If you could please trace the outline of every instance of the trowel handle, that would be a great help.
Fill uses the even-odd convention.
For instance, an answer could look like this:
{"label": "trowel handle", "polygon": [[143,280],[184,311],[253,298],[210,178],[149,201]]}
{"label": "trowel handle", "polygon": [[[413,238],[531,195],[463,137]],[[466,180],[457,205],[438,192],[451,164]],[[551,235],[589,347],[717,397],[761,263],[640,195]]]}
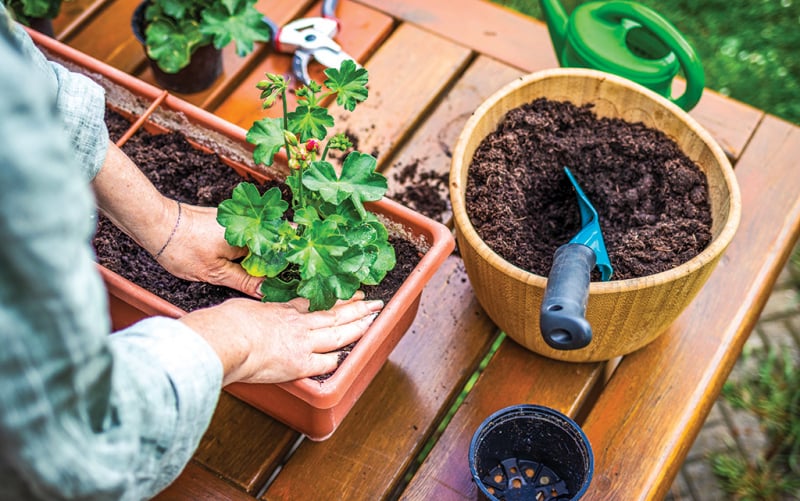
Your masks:
{"label": "trowel handle", "polygon": [[595,265],[596,259],[594,251],[585,245],[576,243],[569,243],[559,247],[554,254],[553,264],[548,277],[540,312],[540,327],[544,340],[550,347],[560,350],[571,350],[583,348],[590,343],[592,336],[591,326],[585,318],[585,312],[589,294],[591,272]]}

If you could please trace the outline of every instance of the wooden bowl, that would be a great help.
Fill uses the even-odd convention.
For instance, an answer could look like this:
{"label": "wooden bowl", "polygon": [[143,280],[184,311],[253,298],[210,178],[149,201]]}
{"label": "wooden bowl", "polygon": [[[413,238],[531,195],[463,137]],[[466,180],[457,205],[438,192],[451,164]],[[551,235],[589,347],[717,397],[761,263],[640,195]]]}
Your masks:
{"label": "wooden bowl", "polygon": [[[626,79],[594,70],[569,68],[562,68],[533,73],[506,85],[480,106],[466,123],[453,152],[450,176],[450,194],[459,249],[477,298],[489,316],[508,336],[532,351],[554,359],[578,362],[603,361],[632,352],[651,342],[667,328],[694,298],[709,276],[732,239],[740,220],[741,204],[739,189],[730,163],[720,147],[702,127],[684,111],[663,97]],[[483,139],[494,130],[507,112],[540,97],[577,104],[593,103],[595,113],[600,117],[616,117],[660,130],[677,143],[684,153],[696,163],[707,176],[712,214],[712,240],[708,247],[694,258],[675,268],[649,276],[625,280],[591,283],[586,316],[593,329],[592,342],[584,348],[568,351],[553,349],[545,343],[539,328],[539,313],[547,278],[519,268],[500,257],[477,234],[466,213],[465,198],[469,167],[475,151]]]}

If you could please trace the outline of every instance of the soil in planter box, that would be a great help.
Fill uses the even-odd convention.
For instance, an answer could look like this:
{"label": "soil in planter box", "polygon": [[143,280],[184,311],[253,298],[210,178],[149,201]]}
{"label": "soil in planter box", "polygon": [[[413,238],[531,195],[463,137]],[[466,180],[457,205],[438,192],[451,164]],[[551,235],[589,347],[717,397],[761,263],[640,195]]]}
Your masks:
{"label": "soil in planter box", "polygon": [[[557,102],[541,98],[509,112],[495,131],[484,139],[475,153],[470,167],[466,196],[467,213],[480,237],[503,258],[521,268],[542,276],[548,276],[555,250],[578,233],[581,222],[575,192],[563,171],[568,166],[596,210],[616,280],[646,276],[674,268],[699,254],[711,241],[711,214],[706,176],[680,149],[677,144],[660,131],[620,119],[598,118],[589,105],[578,107],[568,102]],[[592,280],[600,280],[596,271]]]}
{"label": "soil in planter box", "polygon": [[[205,153],[193,147],[181,134],[175,133],[153,135],[141,129],[123,145],[122,149],[131,158],[162,193],[179,201],[202,206],[216,206],[229,197],[233,188],[243,180],[233,169],[223,163],[216,155]],[[98,222],[98,228],[93,242],[99,263],[124,277],[187,311],[218,304],[229,298],[246,296],[238,291],[205,283],[186,281],[169,274],[148,253],[101,215]],[[378,286],[365,286],[363,290],[369,299],[382,299],[387,303],[420,260],[419,252],[413,244],[403,239],[391,238],[391,242],[395,249],[398,264]],[[124,117],[108,109],[106,116],[107,126],[122,135],[130,124]]]}

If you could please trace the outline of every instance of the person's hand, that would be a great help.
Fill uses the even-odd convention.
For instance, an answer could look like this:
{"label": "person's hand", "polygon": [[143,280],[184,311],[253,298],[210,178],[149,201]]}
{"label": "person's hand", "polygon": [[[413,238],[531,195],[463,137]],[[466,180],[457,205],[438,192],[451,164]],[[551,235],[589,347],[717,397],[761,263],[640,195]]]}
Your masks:
{"label": "person's hand", "polygon": [[250,275],[237,263],[232,260],[246,256],[246,249],[232,247],[224,240],[224,229],[216,220],[216,208],[200,207],[187,204],[180,204],[180,219],[178,219],[178,205],[174,202],[174,220],[177,224],[173,226],[174,232],[157,260],[167,271],[176,276],[187,280],[207,282],[236,289],[254,297],[261,297],[259,290],[262,279]]}
{"label": "person's hand", "polygon": [[382,301],[363,301],[363,293],[359,291],[350,301],[340,301],[330,310],[309,312],[307,299],[297,298],[285,303],[264,303],[251,299],[231,299],[217,306],[194,311],[179,319],[200,334],[218,354],[223,364],[224,374],[223,386],[235,382],[262,383],[278,383],[332,372],[338,367],[340,349],[357,340],[363,335],[383,305]]}

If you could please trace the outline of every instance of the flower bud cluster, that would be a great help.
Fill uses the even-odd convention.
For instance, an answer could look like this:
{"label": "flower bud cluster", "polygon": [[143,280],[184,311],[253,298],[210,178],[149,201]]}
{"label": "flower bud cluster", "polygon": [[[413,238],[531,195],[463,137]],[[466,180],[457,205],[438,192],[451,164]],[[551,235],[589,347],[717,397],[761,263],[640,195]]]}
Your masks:
{"label": "flower bud cluster", "polygon": [[[291,169],[305,169],[309,164],[317,159],[320,148],[320,142],[313,138],[302,144],[300,144],[296,136],[291,133],[285,134],[289,146],[290,156],[288,164]],[[290,141],[289,136],[292,138]]]}

